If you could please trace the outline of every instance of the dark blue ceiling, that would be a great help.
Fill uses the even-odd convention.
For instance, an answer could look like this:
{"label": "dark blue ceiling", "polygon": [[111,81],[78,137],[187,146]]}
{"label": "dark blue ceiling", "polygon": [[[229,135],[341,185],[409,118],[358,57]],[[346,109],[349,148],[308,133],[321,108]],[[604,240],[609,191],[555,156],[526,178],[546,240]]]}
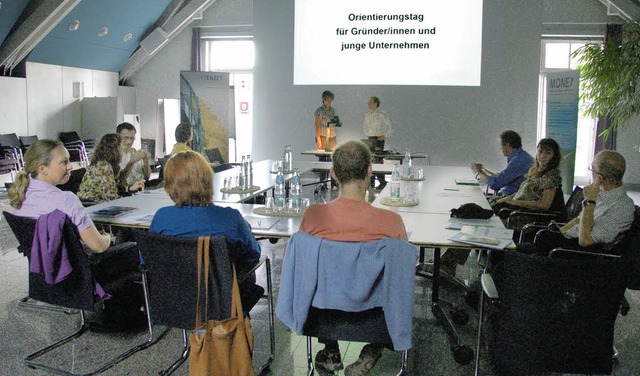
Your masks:
{"label": "dark blue ceiling", "polygon": [[[66,66],[118,72],[138,46],[140,41],[153,29],[155,23],[172,0],[82,0],[38,44],[27,58],[27,61]],[[30,0],[3,0],[0,10],[0,41],[4,41],[10,29],[27,5]],[[75,20],[79,21],[79,28],[73,32],[68,26]],[[105,26],[109,33],[101,37],[97,34]],[[132,38],[127,42],[123,41],[127,33],[132,33]]]}

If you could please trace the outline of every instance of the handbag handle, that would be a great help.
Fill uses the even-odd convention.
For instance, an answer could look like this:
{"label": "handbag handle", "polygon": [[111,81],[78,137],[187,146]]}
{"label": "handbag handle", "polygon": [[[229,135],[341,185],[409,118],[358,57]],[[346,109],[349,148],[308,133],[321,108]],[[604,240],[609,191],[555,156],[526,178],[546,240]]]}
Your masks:
{"label": "handbag handle", "polygon": [[[205,325],[208,318],[208,305],[209,301],[208,284],[210,258],[209,254],[210,244],[210,236],[202,236],[198,238],[198,253],[197,257],[198,279],[198,293],[196,319],[195,327],[199,328]],[[243,315],[243,311],[235,267],[232,263],[233,276],[232,285],[232,297],[231,318],[242,317]],[[204,263],[205,297],[205,322],[201,322],[201,287],[203,263]]]}
{"label": "handbag handle", "polygon": [[205,324],[201,320],[201,287],[203,262],[204,262],[205,288],[205,318],[208,318],[208,296],[209,298],[208,290],[209,260],[210,236],[200,236],[198,239],[197,263],[198,275],[198,294],[196,310],[196,316],[195,329],[199,328]]}

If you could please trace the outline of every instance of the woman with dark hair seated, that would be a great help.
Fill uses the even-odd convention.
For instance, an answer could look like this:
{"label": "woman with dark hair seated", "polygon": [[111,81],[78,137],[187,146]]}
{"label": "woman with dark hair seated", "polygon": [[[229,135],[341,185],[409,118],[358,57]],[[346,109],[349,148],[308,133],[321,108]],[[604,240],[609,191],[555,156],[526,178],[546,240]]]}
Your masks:
{"label": "woman with dark hair seated", "polygon": [[529,209],[537,211],[546,211],[550,210],[556,194],[556,190],[561,188],[561,178],[559,168],[561,157],[559,145],[556,141],[550,138],[545,138],[539,141],[535,158],[535,163],[526,175],[527,179],[522,183],[519,189],[516,193],[497,200],[492,203],[493,210],[499,214],[502,209]]}
{"label": "woman with dark hair seated", "polygon": [[118,188],[118,177],[120,170],[121,153],[120,149],[121,139],[120,135],[114,133],[103,136],[91,156],[91,164],[84,175],[77,195],[82,201],[103,202],[119,198],[121,195],[138,191],[144,188],[144,181],[138,181],[127,187]]}
{"label": "woman with dark hair seated", "polygon": [[[192,151],[183,151],[175,154],[167,161],[164,172],[165,190],[176,206],[163,207],[156,212],[150,227],[150,232],[169,236],[190,237],[196,237],[210,235],[225,235],[231,259],[235,266],[238,276],[245,274],[259,262],[261,251],[260,247],[253,235],[250,227],[237,209],[213,205],[213,171],[207,162],[199,153]],[[243,308],[247,313],[261,296],[264,290],[259,286],[255,284],[255,273],[252,274],[239,284]]]}

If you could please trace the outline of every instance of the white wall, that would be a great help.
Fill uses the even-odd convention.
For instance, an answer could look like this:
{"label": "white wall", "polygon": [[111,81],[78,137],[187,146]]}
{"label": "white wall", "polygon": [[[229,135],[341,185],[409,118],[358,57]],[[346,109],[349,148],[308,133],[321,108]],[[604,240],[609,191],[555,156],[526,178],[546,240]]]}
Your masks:
{"label": "white wall", "polygon": [[140,116],[143,138],[155,138],[158,112],[158,100],[163,98],[174,99],[179,99],[179,75],[181,70],[191,70],[191,48],[192,28],[198,26],[243,25],[252,25],[253,13],[253,0],[218,0],[203,13],[203,20],[195,21],[178,35],[146,63],[144,67],[133,75],[127,83],[136,88],[136,100],[137,112]]}
{"label": "white wall", "polygon": [[27,107],[26,79],[9,77],[0,77],[0,134],[13,133],[20,135],[28,135]]}
{"label": "white wall", "polygon": [[20,136],[25,135],[36,135],[42,138],[52,138],[57,139],[60,131],[81,131],[81,99],[73,98],[73,82],[84,82],[84,97],[102,96],[110,96],[114,97],[118,95],[118,73],[36,63],[26,63],[27,79],[0,77],[0,133],[15,133]]}
{"label": "white wall", "polygon": [[[497,145],[499,132],[512,128],[521,134],[529,151],[535,148],[540,39],[543,3],[538,0],[522,0],[484,1],[483,22],[482,80],[480,87],[390,86],[293,86],[293,0],[254,1],[254,33],[256,42],[255,97],[254,140],[254,153],[256,159],[280,156],[284,144],[291,144],[295,152],[313,148],[313,113],[321,103],[321,91],[331,89],[336,96],[333,103],[345,125],[338,132],[338,141],[362,138],[362,122],[370,95],[379,95],[384,110],[393,118],[397,126],[396,132],[386,145],[402,150],[424,151],[430,155],[432,164],[468,165],[472,160],[483,161],[497,169],[505,165]],[[392,66],[379,74],[394,74]]]}

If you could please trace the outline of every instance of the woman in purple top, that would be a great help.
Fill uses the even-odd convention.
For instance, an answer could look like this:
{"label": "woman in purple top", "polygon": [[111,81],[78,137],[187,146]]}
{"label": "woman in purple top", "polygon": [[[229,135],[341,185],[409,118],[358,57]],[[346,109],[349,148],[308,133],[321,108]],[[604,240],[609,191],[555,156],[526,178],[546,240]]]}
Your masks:
{"label": "woman in purple top", "polygon": [[72,166],[69,160],[69,153],[60,141],[43,139],[32,144],[25,155],[25,169],[17,174],[14,184],[9,191],[10,205],[15,208],[14,215],[37,219],[41,215],[52,212],[57,209],[65,213],[78,229],[82,241],[94,252],[103,252],[111,245],[111,236],[99,232],[89,217],[77,196],[71,192],[62,191],[55,186],[66,183],[69,179]]}

